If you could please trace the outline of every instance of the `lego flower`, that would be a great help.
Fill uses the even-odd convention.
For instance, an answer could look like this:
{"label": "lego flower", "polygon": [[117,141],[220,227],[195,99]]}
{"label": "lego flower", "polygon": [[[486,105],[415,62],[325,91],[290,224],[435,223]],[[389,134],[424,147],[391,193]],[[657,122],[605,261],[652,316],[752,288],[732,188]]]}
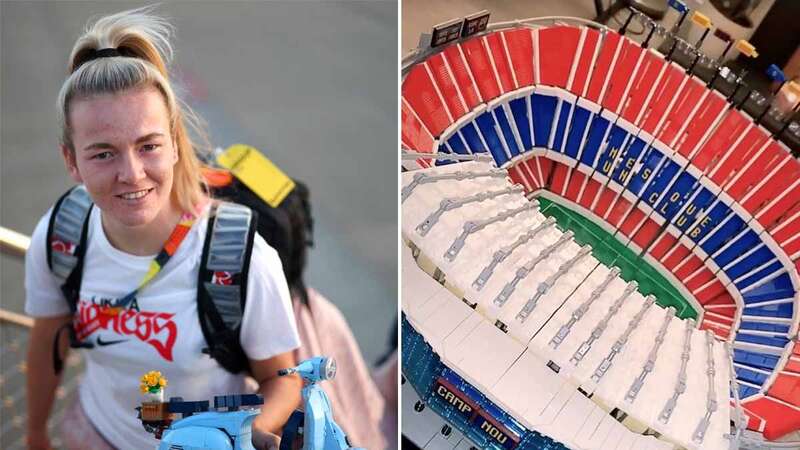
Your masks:
{"label": "lego flower", "polygon": [[161,391],[167,384],[167,380],[162,376],[161,372],[157,371],[150,371],[143,375],[140,379],[140,390],[142,394],[149,393],[157,393]]}

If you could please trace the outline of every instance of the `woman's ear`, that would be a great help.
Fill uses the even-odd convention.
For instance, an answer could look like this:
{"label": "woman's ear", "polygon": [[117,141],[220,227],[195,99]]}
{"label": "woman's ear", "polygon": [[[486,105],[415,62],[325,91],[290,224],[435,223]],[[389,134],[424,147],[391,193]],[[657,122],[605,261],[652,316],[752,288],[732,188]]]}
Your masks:
{"label": "woman's ear", "polygon": [[83,181],[78,170],[77,166],[74,152],[65,145],[61,143],[60,147],[61,153],[65,163],[66,168],[70,176],[74,181],[78,183],[82,183]]}
{"label": "woman's ear", "polygon": [[179,149],[176,141],[174,139],[173,141],[173,164],[174,164],[178,162],[180,158]]}

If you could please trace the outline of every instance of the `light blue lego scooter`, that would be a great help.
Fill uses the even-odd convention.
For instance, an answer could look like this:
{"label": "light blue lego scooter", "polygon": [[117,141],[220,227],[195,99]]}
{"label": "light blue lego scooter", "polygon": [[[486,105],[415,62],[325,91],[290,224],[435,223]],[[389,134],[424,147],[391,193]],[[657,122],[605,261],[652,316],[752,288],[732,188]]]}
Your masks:
{"label": "light blue lego scooter", "polygon": [[[258,394],[219,396],[214,398],[215,411],[209,411],[209,401],[185,402],[179,397],[160,404],[144,404],[139,408],[140,418],[146,430],[162,440],[158,450],[256,450],[251,442],[251,428],[253,420],[260,412],[258,405],[263,404],[263,398]],[[333,379],[336,373],[336,363],[332,358],[316,357],[304,361],[295,367],[279,371],[280,376],[298,373],[307,382],[302,392],[305,412],[295,411],[285,425],[280,446],[281,450],[297,448],[298,439],[302,438],[302,450],[335,450],[350,449],[344,431],[334,422],[330,402],[318,382]],[[183,418],[175,421],[170,420],[173,414],[182,414]],[[244,406],[253,406],[253,409],[239,410]]]}

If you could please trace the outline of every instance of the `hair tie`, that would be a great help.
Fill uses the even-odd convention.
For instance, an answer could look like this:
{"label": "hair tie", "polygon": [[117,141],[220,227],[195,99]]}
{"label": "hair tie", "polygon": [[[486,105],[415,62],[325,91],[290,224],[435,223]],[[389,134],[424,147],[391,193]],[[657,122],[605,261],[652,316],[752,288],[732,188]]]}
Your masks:
{"label": "hair tie", "polygon": [[91,50],[86,58],[79,64],[75,67],[75,71],[76,70],[83,65],[93,60],[102,58],[124,56],[129,56],[129,52],[124,50],[122,51],[116,48],[105,48],[99,49]]}
{"label": "hair tie", "polygon": [[88,61],[92,60],[106,57],[110,57],[121,56],[121,54],[117,48],[102,48],[104,49],[94,50],[87,60]]}

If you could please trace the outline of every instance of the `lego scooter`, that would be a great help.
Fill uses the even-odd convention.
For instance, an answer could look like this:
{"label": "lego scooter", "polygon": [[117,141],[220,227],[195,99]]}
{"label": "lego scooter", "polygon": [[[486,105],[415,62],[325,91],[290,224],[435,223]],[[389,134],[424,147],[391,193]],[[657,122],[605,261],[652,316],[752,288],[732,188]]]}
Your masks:
{"label": "lego scooter", "polygon": [[[263,404],[263,396],[256,394],[218,396],[214,397],[214,410],[209,412],[209,401],[184,401],[179,397],[170,398],[169,402],[144,402],[137,409],[144,428],[161,441],[157,450],[256,450],[251,442],[253,421],[260,412],[259,405]],[[293,448],[302,437],[302,450],[335,450],[350,449],[343,431],[334,421],[329,401],[318,382],[334,378],[336,371],[336,363],[332,358],[316,357],[304,361],[295,367],[281,370],[278,374],[282,376],[297,373],[307,382],[302,392],[305,412],[296,411],[284,427],[281,444],[281,450]],[[181,414],[182,418],[175,420],[176,414]]]}

